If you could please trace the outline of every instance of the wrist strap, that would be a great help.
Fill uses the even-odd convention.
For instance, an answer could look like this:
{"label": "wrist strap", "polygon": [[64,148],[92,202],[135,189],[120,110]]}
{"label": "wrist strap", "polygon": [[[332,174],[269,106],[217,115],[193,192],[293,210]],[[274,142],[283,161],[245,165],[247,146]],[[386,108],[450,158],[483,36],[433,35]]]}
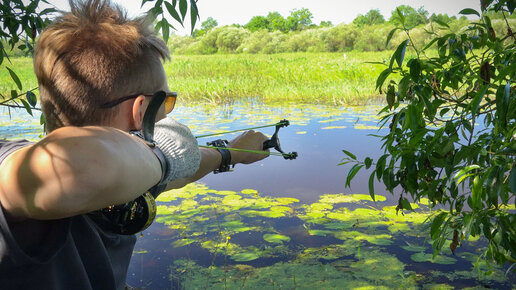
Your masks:
{"label": "wrist strap", "polygon": [[214,170],[215,175],[216,174],[218,173],[230,171],[231,157],[229,150],[225,149],[228,142],[227,140],[218,139],[210,142],[207,142],[207,145],[210,146],[218,147],[220,148],[216,148],[222,156],[222,160],[219,168]]}

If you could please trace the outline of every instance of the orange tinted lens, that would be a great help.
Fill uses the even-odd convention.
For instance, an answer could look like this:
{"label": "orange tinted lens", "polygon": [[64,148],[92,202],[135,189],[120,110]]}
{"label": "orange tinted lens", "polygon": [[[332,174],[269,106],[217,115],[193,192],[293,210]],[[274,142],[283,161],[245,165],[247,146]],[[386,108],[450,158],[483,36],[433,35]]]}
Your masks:
{"label": "orange tinted lens", "polygon": [[165,109],[167,114],[171,112],[174,108],[176,100],[176,96],[167,96],[167,98],[165,100]]}

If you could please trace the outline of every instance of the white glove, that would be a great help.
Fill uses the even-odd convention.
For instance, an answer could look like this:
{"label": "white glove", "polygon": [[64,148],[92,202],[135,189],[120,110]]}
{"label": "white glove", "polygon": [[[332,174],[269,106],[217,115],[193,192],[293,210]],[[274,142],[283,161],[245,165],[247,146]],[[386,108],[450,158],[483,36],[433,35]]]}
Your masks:
{"label": "white glove", "polygon": [[154,140],[157,144],[158,148],[162,151],[165,157],[167,165],[167,169],[165,173],[164,178],[160,183],[167,183],[174,180],[187,177],[191,177],[199,168],[200,164],[201,155],[196,138],[194,137],[189,128],[182,124],[171,118],[166,118],[156,123],[154,131]]}

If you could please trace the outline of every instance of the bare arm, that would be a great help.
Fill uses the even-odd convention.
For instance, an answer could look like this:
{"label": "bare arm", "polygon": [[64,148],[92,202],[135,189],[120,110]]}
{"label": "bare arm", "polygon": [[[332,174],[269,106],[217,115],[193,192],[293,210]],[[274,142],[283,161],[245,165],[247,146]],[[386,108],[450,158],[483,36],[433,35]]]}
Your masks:
{"label": "bare arm", "polygon": [[[206,148],[200,148],[201,154],[201,161],[200,166],[196,173],[193,176],[173,181],[169,183],[166,189],[167,190],[184,187],[187,184],[198,180],[220,167],[222,158],[220,153],[216,149]],[[267,137],[260,132],[252,131],[247,131],[229,142],[228,147],[235,148],[253,150],[262,150],[263,142],[268,139]],[[230,151],[231,155],[231,164],[250,164],[265,158],[269,155],[235,151]]]}
{"label": "bare arm", "polygon": [[116,204],[120,204],[133,200],[158,182],[161,175],[161,168],[158,160],[147,146],[135,138],[117,129],[96,127],[64,127],[53,132],[36,144],[21,149],[11,154],[0,165],[0,203],[11,217],[21,219],[29,218],[36,219],[58,219],[88,212]]}

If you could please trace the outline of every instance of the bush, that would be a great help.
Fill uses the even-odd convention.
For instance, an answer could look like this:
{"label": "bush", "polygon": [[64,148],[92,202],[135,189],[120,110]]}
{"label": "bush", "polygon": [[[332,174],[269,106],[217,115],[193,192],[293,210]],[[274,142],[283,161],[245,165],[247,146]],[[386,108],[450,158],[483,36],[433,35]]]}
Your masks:
{"label": "bush", "polygon": [[216,44],[217,52],[224,53],[234,53],[237,49],[242,43],[250,34],[250,32],[243,28],[232,27],[227,25],[226,27],[222,27],[219,31],[217,35]]}
{"label": "bush", "polygon": [[331,28],[328,34],[326,39],[328,52],[339,52],[352,50],[359,32],[357,27],[355,25],[347,24],[341,24]]}
{"label": "bush", "polygon": [[385,37],[389,32],[391,27],[386,25],[375,25],[365,26],[361,27],[361,32],[358,36],[355,43],[353,48],[359,51],[381,51],[385,49]]}

